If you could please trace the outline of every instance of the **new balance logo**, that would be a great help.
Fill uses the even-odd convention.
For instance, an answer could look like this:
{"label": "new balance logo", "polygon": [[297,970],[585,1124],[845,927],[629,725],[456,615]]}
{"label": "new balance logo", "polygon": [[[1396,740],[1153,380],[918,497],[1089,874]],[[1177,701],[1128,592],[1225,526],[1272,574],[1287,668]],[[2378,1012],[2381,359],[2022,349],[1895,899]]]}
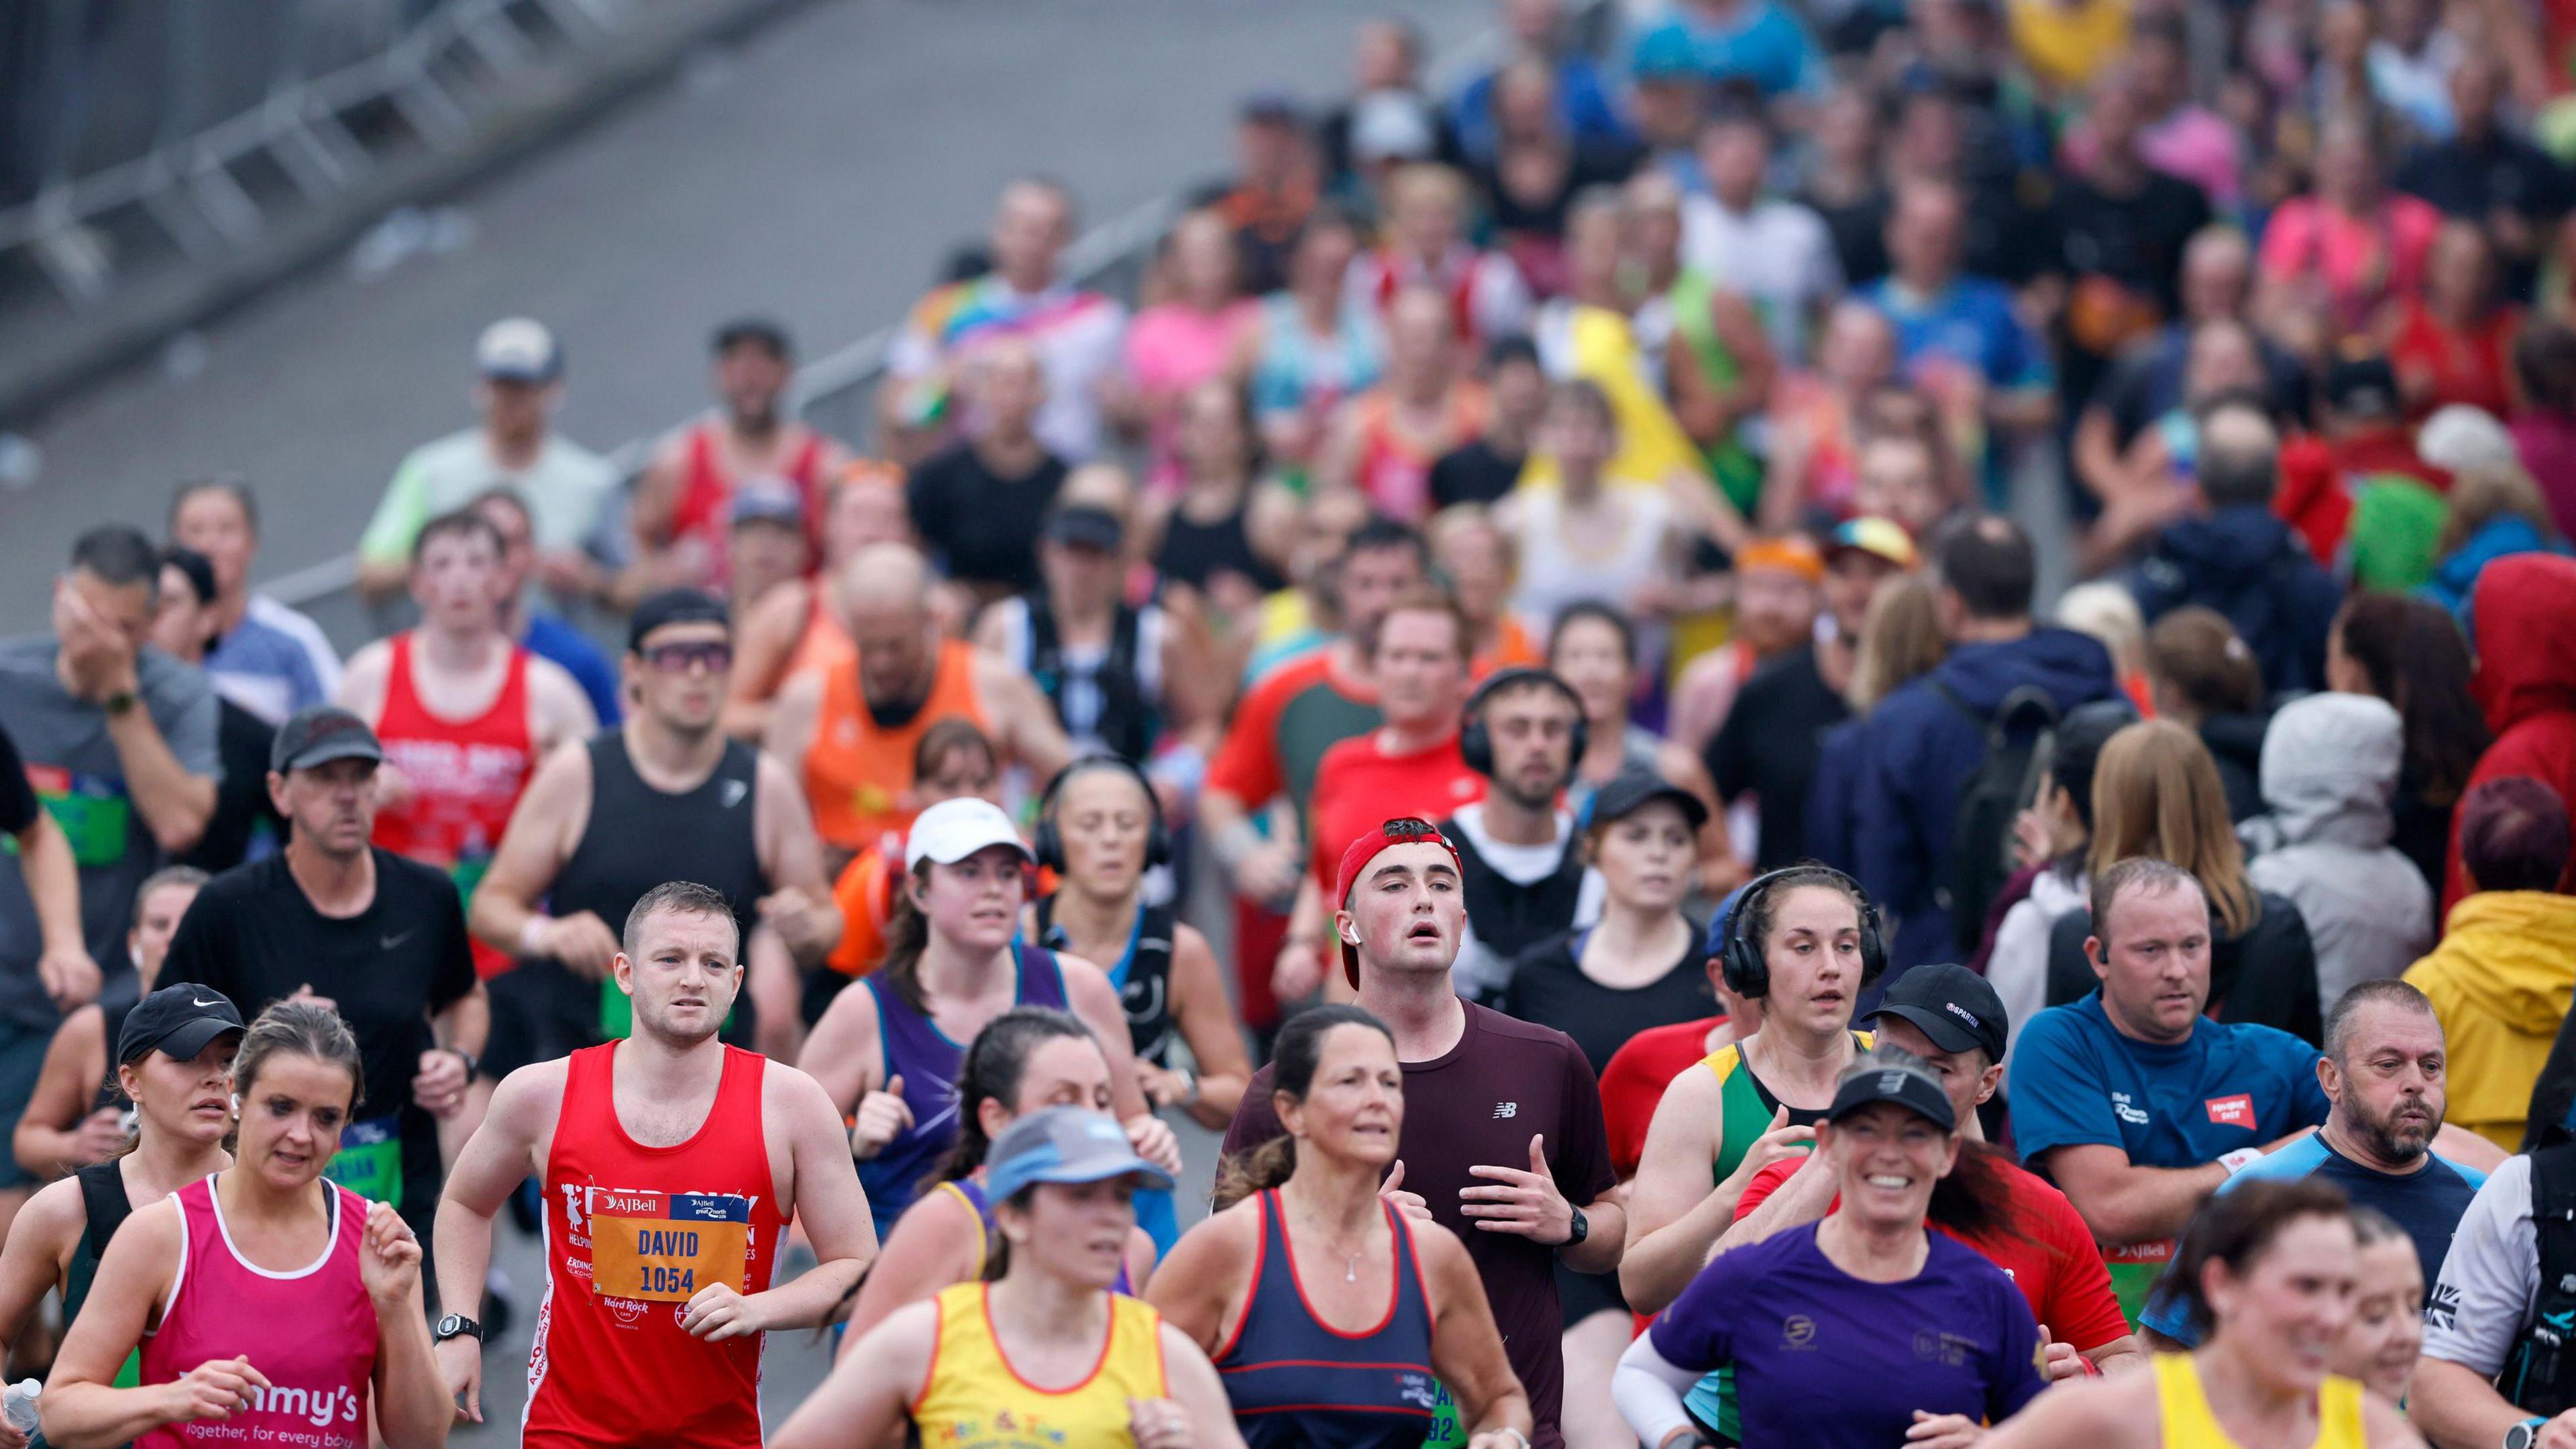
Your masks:
{"label": "new balance logo", "polygon": [[1493,1118],[1497,1120],[1516,1118],[1518,1106],[1517,1102],[1498,1102],[1494,1107]]}

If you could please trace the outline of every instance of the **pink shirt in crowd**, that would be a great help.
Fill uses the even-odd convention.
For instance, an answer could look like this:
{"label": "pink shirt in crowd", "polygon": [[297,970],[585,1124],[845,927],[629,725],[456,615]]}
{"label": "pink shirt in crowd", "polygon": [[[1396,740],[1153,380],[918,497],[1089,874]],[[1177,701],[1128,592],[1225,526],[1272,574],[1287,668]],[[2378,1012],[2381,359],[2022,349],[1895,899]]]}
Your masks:
{"label": "pink shirt in crowd", "polygon": [[1176,494],[1183,483],[1177,453],[1177,397],[1191,387],[1222,374],[1259,318],[1259,303],[1244,299],[1211,314],[1180,303],[1153,306],[1138,312],[1129,329],[1124,350],[1129,381],[1140,391],[1170,400],[1156,410],[1151,430],[1148,487]]}

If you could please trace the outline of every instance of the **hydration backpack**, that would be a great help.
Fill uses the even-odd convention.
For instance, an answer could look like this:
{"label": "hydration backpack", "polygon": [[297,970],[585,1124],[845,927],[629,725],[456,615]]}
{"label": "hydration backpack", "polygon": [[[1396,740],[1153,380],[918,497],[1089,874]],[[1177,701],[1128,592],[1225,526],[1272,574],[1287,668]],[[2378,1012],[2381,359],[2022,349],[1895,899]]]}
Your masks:
{"label": "hydration backpack", "polygon": [[1984,756],[1960,787],[1948,854],[1938,894],[1949,911],[1962,960],[1980,944],[1986,911],[2013,871],[2011,851],[2015,816],[2035,801],[2039,779],[2051,755],[2060,712],[2048,692],[2033,684],[2009,691],[1990,717],[1981,714],[1945,682],[1934,680],[1933,690],[1978,726],[1984,742]]}
{"label": "hydration backpack", "polygon": [[2496,1384],[2500,1393],[2525,1413],[2552,1417],[2576,1406],[2576,1144],[2563,1144],[2532,1154],[2531,1185],[2538,1254],[2539,1284],[2530,1324],[2517,1336]]}

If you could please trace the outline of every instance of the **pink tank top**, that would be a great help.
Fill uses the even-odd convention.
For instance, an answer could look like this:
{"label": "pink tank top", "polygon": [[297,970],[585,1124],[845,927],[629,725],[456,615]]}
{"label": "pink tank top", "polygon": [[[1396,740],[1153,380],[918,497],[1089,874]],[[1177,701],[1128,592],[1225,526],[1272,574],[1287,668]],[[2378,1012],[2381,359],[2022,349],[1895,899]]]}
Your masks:
{"label": "pink tank top", "polygon": [[254,1266],[233,1250],[214,1192],[216,1178],[208,1176],[173,1193],[182,1217],[184,1250],[175,1283],[158,1328],[147,1334],[140,1350],[140,1382],[146,1385],[174,1382],[205,1362],[245,1355],[273,1386],[257,1393],[252,1407],[227,1419],[169,1425],[139,1437],[136,1449],[236,1449],[245,1444],[295,1445],[310,1449],[366,1449],[370,1382],[378,1346],[378,1321],[358,1264],[367,1202],[336,1184],[325,1183],[333,1212],[330,1244],[317,1260],[298,1271],[280,1273]]}

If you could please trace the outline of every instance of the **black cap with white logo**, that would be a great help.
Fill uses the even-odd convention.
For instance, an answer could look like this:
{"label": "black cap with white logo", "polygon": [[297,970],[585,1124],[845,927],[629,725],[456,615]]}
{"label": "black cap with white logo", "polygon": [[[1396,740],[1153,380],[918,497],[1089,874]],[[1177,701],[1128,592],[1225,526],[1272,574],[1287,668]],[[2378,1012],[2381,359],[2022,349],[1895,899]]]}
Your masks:
{"label": "black cap with white logo", "polygon": [[1866,1058],[1842,1080],[1825,1120],[1837,1122],[1864,1107],[1883,1102],[1896,1104],[1924,1117],[1947,1132],[1957,1131],[1956,1112],[1943,1086],[1926,1071],[1912,1065],[1879,1062]]}
{"label": "black cap with white logo", "polygon": [[1943,1052],[1960,1052],[1975,1048],[1984,1050],[1990,1065],[2003,1061],[2008,1039],[2008,1017],[1997,993],[1984,977],[1959,964],[1922,965],[1906,971],[1886,987],[1874,1017],[1894,1016],[1915,1025]]}
{"label": "black cap with white logo", "polygon": [[158,989],[130,1008],[118,1035],[117,1062],[130,1063],[156,1049],[182,1061],[195,1058],[209,1044],[228,1033],[239,1035],[246,1029],[233,1002],[221,992],[188,982]]}

